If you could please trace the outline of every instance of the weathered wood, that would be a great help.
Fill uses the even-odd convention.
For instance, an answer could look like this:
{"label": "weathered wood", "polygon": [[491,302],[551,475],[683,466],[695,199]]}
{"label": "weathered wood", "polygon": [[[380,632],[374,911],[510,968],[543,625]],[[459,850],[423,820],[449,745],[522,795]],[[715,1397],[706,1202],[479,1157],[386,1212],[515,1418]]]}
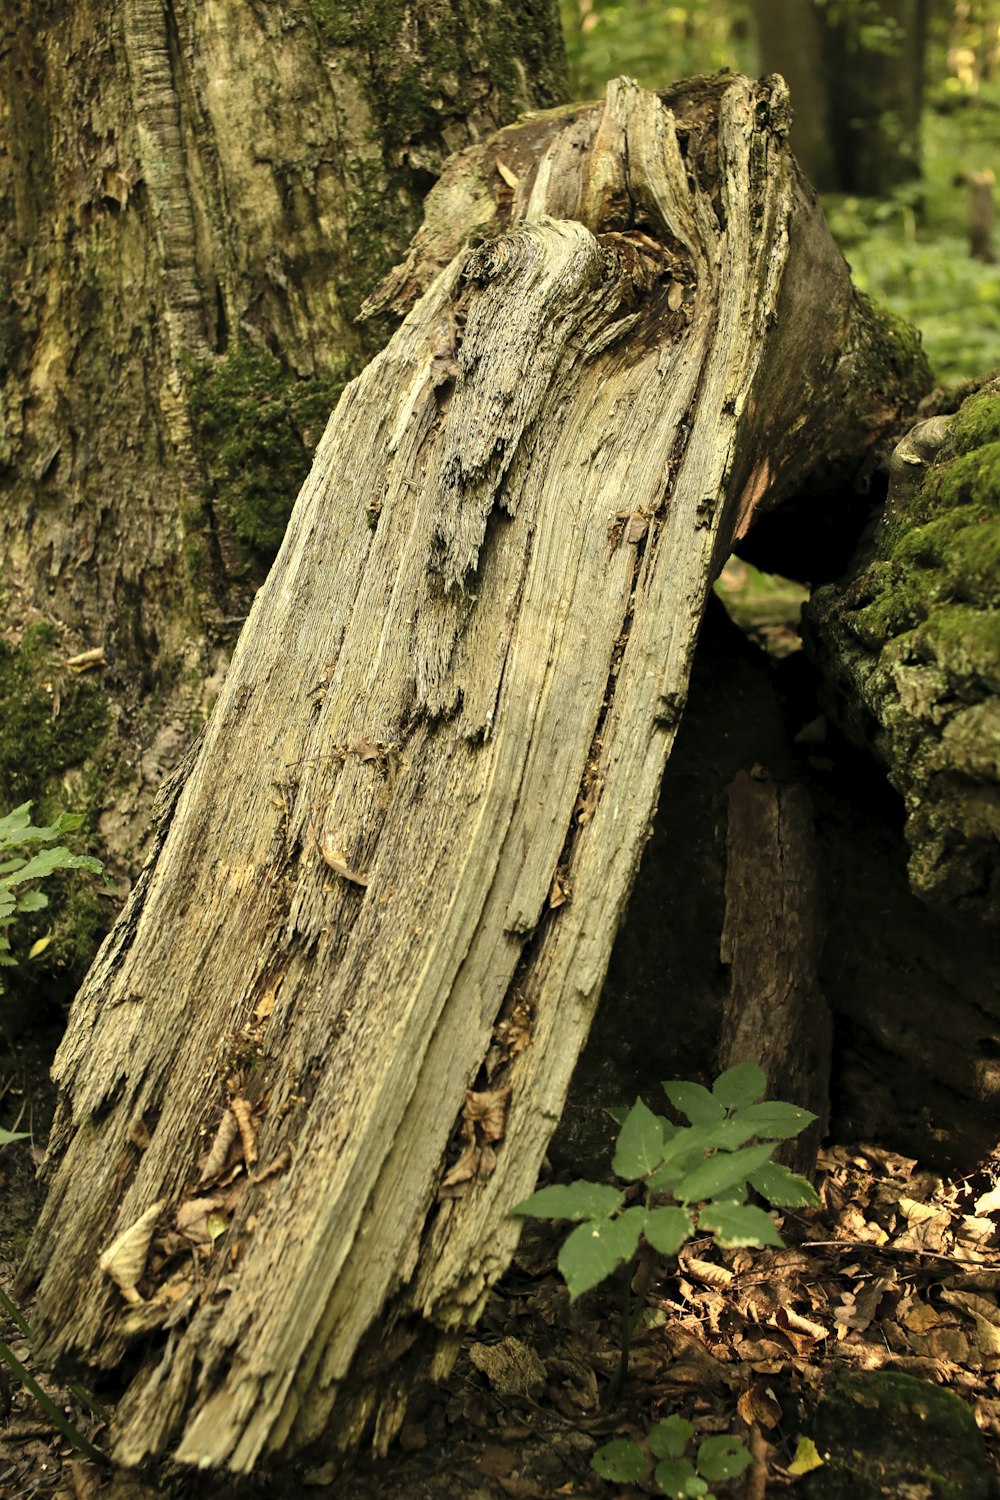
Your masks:
{"label": "weathered wood", "polygon": [[720,944],[722,961],[730,967],[730,992],[724,1012],[719,1062],[722,1069],[746,1060],[757,1060],[768,1078],[768,1097],[786,1100],[812,1110],[818,1118],[809,1129],[782,1147],[777,1156],[797,1171],[811,1176],[829,1111],[832,1021],[816,975],[823,934],[809,794],[800,786],[779,787],[762,771],[755,775],[741,772],[729,786],[725,920]]}
{"label": "weathered wood", "polygon": [[[458,238],[475,228],[486,244],[415,252],[395,290],[422,294],[387,348],[346,391],[325,433],[272,574],[258,595],[191,772],[164,814],[156,851],[80,993],[56,1066],[62,1100],[50,1147],[50,1198],[28,1256],[41,1352],[113,1368],[132,1342],[161,1327],[170,1337],[143,1345],[116,1426],[116,1456],[129,1465],[169,1450],[183,1462],[248,1470],[262,1454],[286,1454],[319,1437],[346,1447],[371,1430],[382,1447],[402,1422],[411,1365],[429,1354],[443,1368],[517,1242],[508,1207],[531,1189],[589,1025],[686,692],[693,643],[712,576],[754,514],[822,462],[851,468],[909,399],[915,367],[861,299],[787,153],[784,85],[726,77],[659,97],[619,80],[603,105],[538,118],[492,139],[446,173],[436,212],[452,193]],[[102,1251],[159,1203],[138,1295],[99,1268]],[[222,1121],[231,1144],[208,1151]]]}

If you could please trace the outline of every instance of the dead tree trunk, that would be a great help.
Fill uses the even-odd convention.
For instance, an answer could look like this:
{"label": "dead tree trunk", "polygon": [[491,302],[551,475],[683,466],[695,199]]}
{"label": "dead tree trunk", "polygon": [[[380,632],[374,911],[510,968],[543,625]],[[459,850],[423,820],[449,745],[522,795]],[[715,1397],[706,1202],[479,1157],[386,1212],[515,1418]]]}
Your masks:
{"label": "dead tree trunk", "polygon": [[[50,1196],[27,1260],[43,1353],[113,1368],[131,1344],[134,1375],[117,1417],[116,1457],[131,1465],[154,1453],[241,1470],[320,1438],[344,1448],[370,1433],[381,1448],[398,1428],[417,1367],[442,1370],[511,1255],[519,1231],[507,1210],[531,1189],[592,1015],[684,702],[693,643],[714,573],[753,516],[821,463],[849,470],[912,403],[926,367],[858,296],[787,151],[784,85],[727,77],[657,96],[619,80],[603,104],[533,118],[460,157],[431,197],[426,230],[389,292],[422,294],[391,343],[346,391],[324,435],[277,561],[252,610],[200,749],[164,806],[156,849],[79,997],[56,1066],[62,1102],[50,1149]],[[111,1242],[139,1223],[130,1271]]]}

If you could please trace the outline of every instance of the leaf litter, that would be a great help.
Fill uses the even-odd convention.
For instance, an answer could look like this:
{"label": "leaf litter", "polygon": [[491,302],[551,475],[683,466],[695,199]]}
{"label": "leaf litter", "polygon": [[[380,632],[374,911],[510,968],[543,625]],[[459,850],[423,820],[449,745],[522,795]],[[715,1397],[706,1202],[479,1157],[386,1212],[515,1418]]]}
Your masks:
{"label": "leaf litter", "polygon": [[[821,1153],[816,1183],[824,1206],[812,1213],[788,1212],[780,1222],[785,1248],[719,1250],[708,1238],[689,1242],[649,1288],[622,1403],[613,1411],[601,1403],[618,1363],[621,1286],[600,1287],[571,1306],[555,1265],[565,1227],[531,1221],[507,1276],[496,1286],[447,1383],[416,1393],[395,1450],[382,1462],[359,1456],[347,1477],[325,1465],[302,1472],[286,1494],[351,1495],[356,1500],[451,1500],[455,1495],[520,1500],[640,1494],[602,1481],[588,1466],[593,1450],[613,1437],[641,1440],[655,1422],[676,1412],[694,1424],[697,1439],[730,1433],[746,1443],[753,1459],[744,1476],[714,1488],[719,1496],[742,1500],[782,1493],[818,1462],[809,1432],[813,1407],[835,1370],[898,1370],[949,1387],[971,1407],[994,1459],[1000,1454],[1000,1192],[989,1176],[948,1181],[895,1152],[872,1146],[836,1147]],[[6,1431],[0,1426],[0,1473],[13,1492],[66,1497],[100,1493],[99,1472],[80,1459],[15,1390]],[[165,1471],[152,1489],[140,1484],[135,1495],[283,1496],[273,1480],[235,1481],[216,1475],[202,1482]],[[502,1134],[506,1100],[485,1093],[467,1100],[466,1147],[480,1151]],[[100,1444],[100,1428],[87,1431]]]}

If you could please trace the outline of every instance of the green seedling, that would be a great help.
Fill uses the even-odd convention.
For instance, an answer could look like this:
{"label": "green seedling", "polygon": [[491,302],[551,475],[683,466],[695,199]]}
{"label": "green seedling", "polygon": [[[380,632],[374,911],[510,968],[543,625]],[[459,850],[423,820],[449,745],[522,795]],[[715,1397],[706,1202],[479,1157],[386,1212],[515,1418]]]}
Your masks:
{"label": "green seedling", "polygon": [[708,1437],[701,1442],[694,1460],[684,1454],[695,1431],[692,1424],[679,1416],[673,1415],[655,1424],[643,1445],[628,1439],[615,1439],[599,1448],[592,1457],[591,1466],[602,1478],[618,1483],[648,1483],[651,1477],[659,1494],[683,1500],[687,1497],[704,1497],[713,1500],[712,1483],[725,1482],[740,1475],[751,1462],[751,1456],[743,1443],[728,1435]]}
{"label": "green seedling", "polygon": [[723,1072],[710,1090],[697,1083],[675,1081],[662,1084],[669,1101],[691,1124],[680,1126],[653,1111],[639,1098],[622,1122],[612,1162],[614,1173],[627,1187],[582,1181],[543,1188],[513,1208],[514,1215],[571,1220],[578,1224],[559,1249],[558,1266],[573,1301],[627,1263],[622,1320],[622,1360],[609,1397],[616,1397],[625,1376],[632,1337],[650,1279],[660,1257],[675,1257],[685,1242],[697,1234],[709,1234],[720,1247],[783,1245],[774,1222],[764,1209],[747,1201],[751,1190],[775,1207],[817,1207],[819,1200],[809,1181],[771,1159],[779,1141],[795,1137],[817,1118],[811,1112],[788,1103],[763,1100],[767,1078],[756,1063],[748,1060]]}
{"label": "green seedling", "polygon": [[[53,841],[81,826],[83,819],[80,815],[61,813],[51,825],[44,827],[32,826],[30,819],[31,802],[26,802],[0,820],[0,968],[15,966],[16,960],[12,954],[8,929],[18,915],[43,910],[48,904],[48,896],[37,888],[37,883],[58,870],[80,868],[99,873],[103,870],[102,862],[90,856],[73,854],[68,848]],[[43,950],[47,940],[43,937],[32,948],[28,957],[34,957]],[[25,847],[32,844],[48,845],[32,853]]]}
{"label": "green seedling", "polygon": [[[62,813],[47,827],[33,827],[30,820],[30,801],[0,819],[0,967],[14,966],[8,930],[18,914],[43,910],[48,904],[48,897],[37,889],[37,882],[61,869],[86,869],[100,874],[104,864],[90,856],[77,855],[54,841],[64,834],[77,830],[84,820],[78,815]],[[32,1373],[21,1364],[7,1343],[0,1339],[0,1359],[41,1407],[53,1424],[82,1455],[104,1465],[108,1458],[96,1449],[42,1389]],[[31,1339],[31,1329],[13,1301],[0,1288],[0,1310],[11,1319],[24,1339]],[[98,1418],[107,1422],[107,1414],[81,1387],[69,1387]],[[29,1133],[0,1129],[0,1147],[28,1138]],[[41,938],[28,953],[31,958],[45,946],[46,940]],[[26,852],[26,846],[34,844],[46,845],[34,853]]]}

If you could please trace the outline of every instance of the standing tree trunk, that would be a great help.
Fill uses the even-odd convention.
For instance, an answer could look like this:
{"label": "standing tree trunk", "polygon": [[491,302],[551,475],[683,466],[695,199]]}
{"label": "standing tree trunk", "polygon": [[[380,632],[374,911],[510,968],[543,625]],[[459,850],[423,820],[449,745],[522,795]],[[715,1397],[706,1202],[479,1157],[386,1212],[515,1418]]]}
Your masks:
{"label": "standing tree trunk", "polygon": [[[0,686],[8,715],[0,741],[0,806],[58,788],[68,766],[84,766],[72,789],[74,803],[99,816],[103,843],[128,871],[134,871],[155,785],[183,751],[213,698],[252,595],[278,545],[294,496],[336,397],[388,331],[356,326],[359,304],[402,251],[420,218],[420,204],[448,153],[486,135],[527,108],[558,103],[566,88],[556,7],[544,0],[485,6],[466,0],[352,6],[333,0],[217,0],[119,0],[116,4],[9,1],[0,20],[0,531],[6,631],[0,645]],[[84,685],[62,666],[65,659],[103,647],[104,663]],[[86,695],[86,734],[78,716],[50,712]],[[39,730],[47,736],[47,757],[36,754]]]}
{"label": "standing tree trunk", "polygon": [[849,0],[832,6],[821,0],[754,0],[752,9],[763,68],[781,72],[790,86],[793,114],[791,144],[804,171],[819,191],[884,196],[894,186],[920,175],[920,125],[924,88],[924,64],[927,35],[927,0]]}
{"label": "standing tree trunk", "polygon": [[381,1449],[400,1426],[417,1372],[444,1369],[517,1242],[508,1209],[531,1189],[588,1028],[684,701],[693,646],[710,583],[737,536],[816,468],[851,471],[927,383],[923,359],[859,297],[788,152],[785,87],[728,77],[651,95],[619,80],[598,105],[535,117],[459,157],[432,194],[425,231],[385,292],[413,305],[397,335],[341,397],[269,578],[256,600],[199,753],[163,808],[156,849],[77,1002],[57,1064],[62,1101],[51,1144],[51,1192],[28,1258],[41,1352],[114,1368],[130,1345],[133,1377],[118,1417],[116,1454],[126,1464],[169,1451],[188,1463],[247,1468],[320,1439],[343,1449],[370,1432]]}

